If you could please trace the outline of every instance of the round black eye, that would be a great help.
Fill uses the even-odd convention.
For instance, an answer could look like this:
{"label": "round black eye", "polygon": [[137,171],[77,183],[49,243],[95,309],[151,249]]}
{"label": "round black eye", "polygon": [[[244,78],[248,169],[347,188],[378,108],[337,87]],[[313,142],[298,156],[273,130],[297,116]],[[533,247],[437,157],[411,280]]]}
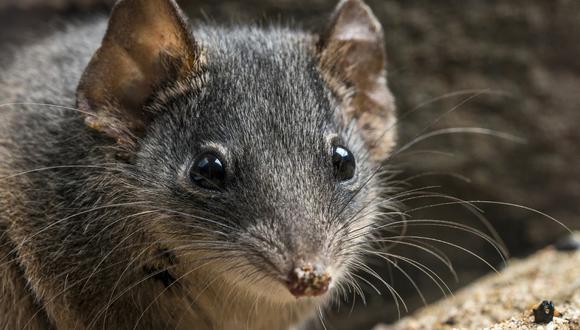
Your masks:
{"label": "round black eye", "polygon": [[206,153],[199,156],[193,164],[190,170],[190,177],[193,183],[207,189],[217,190],[224,187],[226,174],[223,162],[215,155],[211,153]]}
{"label": "round black eye", "polygon": [[351,179],[354,175],[356,167],[356,164],[354,156],[349,150],[342,146],[333,146],[332,155],[332,160],[335,172],[335,176],[337,180],[341,181],[345,181]]}

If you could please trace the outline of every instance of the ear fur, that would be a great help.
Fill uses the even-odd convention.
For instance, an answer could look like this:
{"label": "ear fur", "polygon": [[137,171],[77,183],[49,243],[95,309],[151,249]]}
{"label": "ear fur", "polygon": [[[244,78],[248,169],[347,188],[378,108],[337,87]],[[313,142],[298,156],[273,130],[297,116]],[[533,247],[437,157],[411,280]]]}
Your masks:
{"label": "ear fur", "polygon": [[77,102],[80,109],[87,113],[86,122],[89,126],[115,139],[120,143],[130,143],[143,132],[152,115],[146,112],[144,107],[158,87],[176,81],[196,70],[200,64],[200,51],[190,34],[184,17],[174,0],[120,0],[113,9],[106,34],[100,47],[94,55],[82,76],[77,92]]}
{"label": "ear fur", "polygon": [[383,32],[381,25],[368,6],[361,0],[342,0],[333,13],[330,23],[320,38],[318,45],[321,71],[331,89],[340,98],[343,121],[347,123],[354,120],[369,148],[371,158],[378,160],[385,158],[394,146],[395,140],[395,109],[393,97],[386,83],[386,57]]}

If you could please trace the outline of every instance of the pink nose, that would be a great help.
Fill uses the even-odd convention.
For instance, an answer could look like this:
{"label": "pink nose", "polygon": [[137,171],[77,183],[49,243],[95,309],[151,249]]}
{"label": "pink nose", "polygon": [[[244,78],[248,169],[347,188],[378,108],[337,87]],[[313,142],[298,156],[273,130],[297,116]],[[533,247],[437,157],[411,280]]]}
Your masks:
{"label": "pink nose", "polygon": [[325,271],[320,271],[309,265],[307,265],[299,268],[296,268],[290,273],[288,282],[287,283],[289,290],[296,298],[305,297],[310,297],[319,296],[327,292],[331,281],[331,277],[329,273]]}

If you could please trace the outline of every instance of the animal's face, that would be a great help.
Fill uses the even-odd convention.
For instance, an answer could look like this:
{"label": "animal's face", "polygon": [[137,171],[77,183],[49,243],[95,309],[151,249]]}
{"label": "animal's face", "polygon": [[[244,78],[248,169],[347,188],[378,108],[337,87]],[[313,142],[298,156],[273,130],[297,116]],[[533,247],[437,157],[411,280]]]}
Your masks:
{"label": "animal's face", "polygon": [[[225,277],[278,300],[323,294],[343,277],[344,270],[355,260],[372,225],[377,203],[378,160],[393,144],[393,109],[384,78],[384,59],[381,30],[368,8],[359,1],[342,1],[325,35],[319,38],[308,34],[282,29],[261,30],[255,29],[227,30],[214,28],[193,32],[194,43],[181,23],[165,23],[164,28],[175,26],[175,40],[162,39],[157,53],[163,65],[144,71],[142,60],[152,57],[136,53],[140,81],[133,75],[126,81],[106,82],[107,104],[101,104],[99,93],[88,89],[90,85],[101,87],[103,80],[94,70],[115,60],[120,56],[114,49],[120,41],[115,38],[115,14],[99,55],[92,61],[80,87],[81,105],[86,103],[97,116],[88,118],[89,124],[135,149],[134,177],[137,194],[164,218],[148,228],[151,238],[176,255],[179,261],[194,267],[203,265],[208,273]],[[118,6],[116,12],[121,16],[129,7]],[[167,20],[178,20],[178,15],[168,15]],[[264,282],[273,290],[263,290]],[[111,87],[122,88],[111,93]]]}
{"label": "animal's face", "polygon": [[[318,68],[311,38],[297,39],[295,33],[287,31],[259,31],[245,30],[224,38],[227,32],[217,31],[205,41],[206,67],[198,90],[172,97],[163,104],[155,104],[155,110],[164,113],[154,121],[144,139],[144,145],[138,156],[139,166],[144,172],[143,176],[159,185],[142,184],[155,191],[152,205],[204,218],[182,217],[175,215],[165,225],[182,238],[199,236],[201,227],[209,240],[226,242],[253,267],[284,285],[291,282],[295,269],[310,266],[336,279],[356,251],[355,246],[367,231],[375,200],[374,190],[376,165],[369,159],[369,151],[358,132],[351,123],[341,123],[339,103],[326,85]],[[253,44],[260,48],[248,48],[246,44]],[[269,46],[258,46],[270,40]]]}

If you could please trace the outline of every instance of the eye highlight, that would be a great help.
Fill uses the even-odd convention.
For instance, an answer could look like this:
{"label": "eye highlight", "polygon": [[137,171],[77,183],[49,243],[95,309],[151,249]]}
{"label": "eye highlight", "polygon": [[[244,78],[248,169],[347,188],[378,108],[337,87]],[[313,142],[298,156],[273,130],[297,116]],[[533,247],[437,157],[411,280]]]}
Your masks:
{"label": "eye highlight", "polygon": [[352,178],[355,174],[356,164],[354,156],[348,149],[344,147],[339,145],[335,145],[332,149],[332,160],[334,168],[335,174],[335,178],[340,181],[346,181]]}
{"label": "eye highlight", "polygon": [[224,163],[219,157],[212,153],[204,153],[197,157],[191,166],[189,175],[192,182],[197,185],[203,188],[213,190],[218,190],[224,187],[225,184],[226,174]]}

